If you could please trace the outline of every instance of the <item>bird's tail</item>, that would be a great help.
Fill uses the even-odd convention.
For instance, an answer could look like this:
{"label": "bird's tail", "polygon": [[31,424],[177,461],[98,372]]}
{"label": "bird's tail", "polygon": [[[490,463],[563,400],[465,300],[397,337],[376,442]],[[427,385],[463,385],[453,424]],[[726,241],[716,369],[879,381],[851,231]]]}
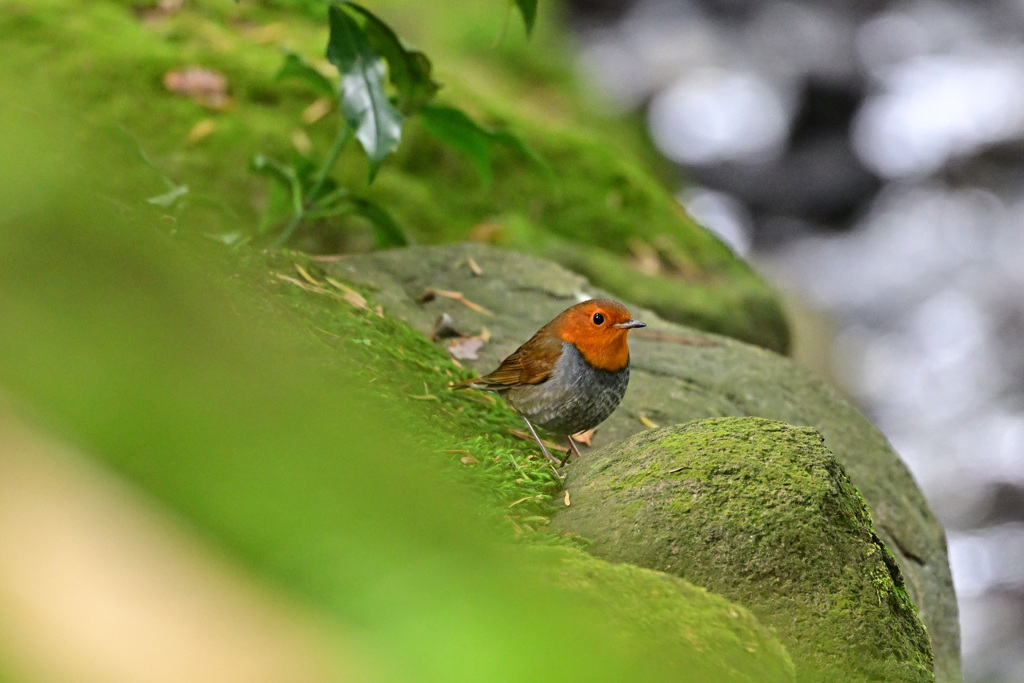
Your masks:
{"label": "bird's tail", "polygon": [[456,389],[475,388],[480,389],[485,388],[485,383],[482,377],[477,377],[462,381],[452,384],[450,388],[454,390]]}

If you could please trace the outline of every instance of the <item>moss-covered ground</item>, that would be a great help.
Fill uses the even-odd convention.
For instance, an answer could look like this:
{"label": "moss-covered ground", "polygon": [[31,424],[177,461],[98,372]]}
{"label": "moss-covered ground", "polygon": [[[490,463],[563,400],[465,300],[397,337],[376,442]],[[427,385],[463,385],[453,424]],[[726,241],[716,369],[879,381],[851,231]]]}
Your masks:
{"label": "moss-covered ground", "polygon": [[350,286],[327,274],[305,253],[276,252],[252,252],[245,268],[245,277],[263,289],[271,306],[278,306],[292,317],[291,324],[308,330],[333,352],[321,357],[337,367],[350,371],[403,422],[421,450],[436,454],[437,463],[457,472],[455,477],[479,495],[478,514],[517,536],[526,536],[533,542],[567,542],[560,537],[544,532],[562,487],[562,478],[534,444],[511,436],[511,431],[525,428],[520,418],[500,399],[478,390],[451,390],[450,383],[475,375],[457,364],[443,348],[378,306],[371,290],[364,289],[358,294],[366,300],[357,307],[344,299],[345,292],[334,285]]}

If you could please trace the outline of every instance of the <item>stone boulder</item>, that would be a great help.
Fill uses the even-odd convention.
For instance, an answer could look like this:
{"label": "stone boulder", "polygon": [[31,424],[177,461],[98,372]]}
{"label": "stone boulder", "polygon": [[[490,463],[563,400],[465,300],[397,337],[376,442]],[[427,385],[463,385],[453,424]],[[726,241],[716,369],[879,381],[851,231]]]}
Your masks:
{"label": "stone boulder", "polygon": [[931,645],[907,592],[897,563],[873,531],[865,503],[816,430],[757,418],[719,418],[643,432],[570,464],[566,484],[572,503],[551,520],[555,528],[579,534],[594,541],[590,551],[602,558],[668,572],[750,607],[762,622],[776,630],[795,661],[798,680],[847,681],[933,681]]}
{"label": "stone boulder", "polygon": [[[960,681],[958,612],[947,557],[945,535],[912,477],[881,433],[848,400],[808,371],[785,358],[764,349],[663,321],[650,311],[630,305],[631,312],[650,326],[631,333],[632,372],[630,386],[620,408],[599,428],[593,440],[595,450],[654,425],[672,425],[709,417],[755,416],[816,428],[867,502],[878,535],[893,553],[932,641],[937,681]],[[439,314],[448,313],[459,331],[474,335],[486,327],[491,336],[470,364],[478,371],[489,371],[552,317],[582,297],[608,295],[581,276],[548,261],[479,244],[461,244],[444,247],[417,247],[347,257],[325,266],[335,274],[374,290],[374,298],[389,312],[429,335]],[[445,296],[423,297],[427,289],[457,291],[486,310],[476,310]]]}

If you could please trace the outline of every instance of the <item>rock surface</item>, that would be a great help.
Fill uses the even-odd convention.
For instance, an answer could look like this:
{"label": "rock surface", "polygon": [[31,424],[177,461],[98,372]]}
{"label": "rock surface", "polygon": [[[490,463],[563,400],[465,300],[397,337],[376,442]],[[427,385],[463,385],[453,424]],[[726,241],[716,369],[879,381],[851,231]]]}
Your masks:
{"label": "rock surface", "polygon": [[[847,400],[803,368],[774,353],[736,341],[665,322],[649,311],[631,306],[631,312],[650,326],[631,334],[632,371],[630,387],[621,406],[593,437],[595,449],[655,425],[671,425],[709,417],[757,416],[816,428],[867,502],[878,534],[895,556],[932,641],[937,681],[952,681],[960,679],[958,616],[943,532],[910,474],[885,439]],[[374,298],[390,312],[428,335],[440,313],[449,313],[460,332],[476,334],[486,327],[490,335],[472,366],[487,372],[551,318],[580,297],[607,295],[581,277],[545,260],[475,244],[462,244],[445,247],[417,247],[345,258],[327,267],[342,277],[375,288]],[[426,289],[461,291],[469,300],[486,308],[491,316],[442,295],[420,303]]]}
{"label": "rock surface", "polygon": [[[595,618],[617,625],[613,630],[621,635],[623,647],[632,652],[658,651],[666,668],[666,680],[671,672],[685,672],[684,680],[747,683],[794,682],[794,667],[787,652],[773,633],[745,608],[672,575],[626,564],[615,564],[571,548],[539,547],[530,551],[552,562],[553,569],[548,576],[560,591],[572,595],[579,603],[596,609]],[[565,634],[568,644],[572,634]]]}
{"label": "rock surface", "polygon": [[679,576],[749,607],[764,623],[776,629],[794,659],[799,680],[837,680],[933,681],[931,643],[909,599],[897,564],[874,533],[865,503],[815,430],[757,418],[719,418],[643,432],[570,465],[566,485],[573,502],[553,518],[555,528],[577,533],[595,542],[590,551],[610,561],[630,563]]}

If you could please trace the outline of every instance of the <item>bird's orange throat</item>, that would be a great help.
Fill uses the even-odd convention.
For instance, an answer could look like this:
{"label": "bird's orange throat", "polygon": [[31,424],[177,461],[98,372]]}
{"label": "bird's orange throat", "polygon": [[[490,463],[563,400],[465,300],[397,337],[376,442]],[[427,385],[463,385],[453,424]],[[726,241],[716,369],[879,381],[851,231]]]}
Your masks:
{"label": "bird's orange throat", "polygon": [[573,342],[586,362],[596,368],[612,372],[619,372],[629,364],[629,354],[626,331],[616,331],[610,334],[601,336],[587,335],[565,341]]}

